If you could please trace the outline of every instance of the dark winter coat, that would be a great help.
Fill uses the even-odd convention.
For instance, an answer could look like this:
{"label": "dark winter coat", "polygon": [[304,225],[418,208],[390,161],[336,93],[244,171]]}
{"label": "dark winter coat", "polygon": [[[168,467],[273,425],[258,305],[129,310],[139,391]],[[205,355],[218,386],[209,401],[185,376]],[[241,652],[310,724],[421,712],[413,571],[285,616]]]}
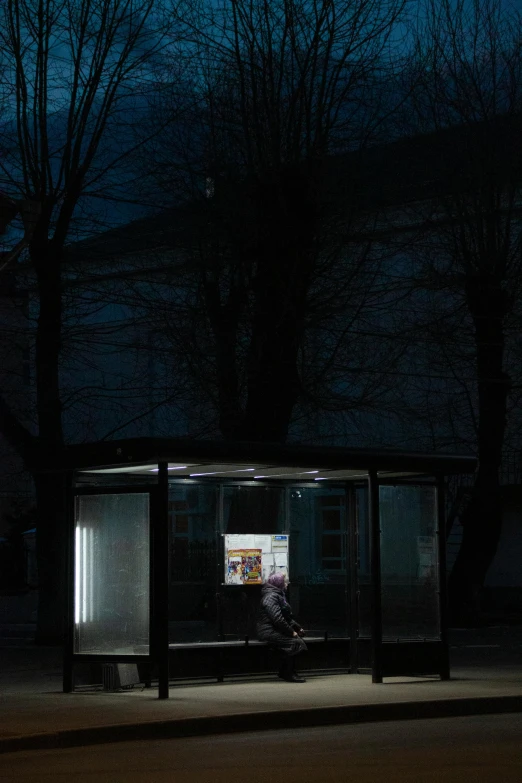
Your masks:
{"label": "dark winter coat", "polygon": [[290,655],[296,654],[306,649],[306,645],[300,637],[293,637],[293,631],[300,631],[300,625],[294,620],[291,608],[286,599],[283,591],[270,584],[266,584],[262,587],[257,626],[257,635],[259,640],[264,641]]}

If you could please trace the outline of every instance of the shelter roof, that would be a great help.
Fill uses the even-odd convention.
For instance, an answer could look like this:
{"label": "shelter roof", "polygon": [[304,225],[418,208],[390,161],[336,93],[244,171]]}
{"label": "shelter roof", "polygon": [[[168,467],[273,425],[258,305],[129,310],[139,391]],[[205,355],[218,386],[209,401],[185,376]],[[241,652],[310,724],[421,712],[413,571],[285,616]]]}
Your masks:
{"label": "shelter roof", "polygon": [[197,477],[247,479],[319,480],[330,479],[341,480],[366,476],[369,470],[375,470],[383,476],[472,473],[476,467],[476,458],[470,455],[440,454],[399,451],[388,449],[328,447],[300,444],[286,444],[237,441],[154,438],[141,438],[67,446],[53,467],[60,469],[148,475],[157,471],[159,462],[168,463],[169,475],[187,478]]}

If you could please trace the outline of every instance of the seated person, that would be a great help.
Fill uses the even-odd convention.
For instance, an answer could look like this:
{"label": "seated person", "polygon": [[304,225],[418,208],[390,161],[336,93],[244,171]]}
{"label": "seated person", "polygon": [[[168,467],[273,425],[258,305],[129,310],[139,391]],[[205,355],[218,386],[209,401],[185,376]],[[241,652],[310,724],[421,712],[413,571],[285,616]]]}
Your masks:
{"label": "seated person", "polygon": [[258,639],[266,642],[281,654],[281,663],[278,676],[289,682],[304,683],[305,679],[299,676],[295,669],[295,656],[307,650],[305,642],[300,637],[304,635],[304,631],[294,619],[291,608],[286,599],[285,592],[288,583],[285,575],[281,572],[272,574],[262,588],[257,625],[257,631]]}

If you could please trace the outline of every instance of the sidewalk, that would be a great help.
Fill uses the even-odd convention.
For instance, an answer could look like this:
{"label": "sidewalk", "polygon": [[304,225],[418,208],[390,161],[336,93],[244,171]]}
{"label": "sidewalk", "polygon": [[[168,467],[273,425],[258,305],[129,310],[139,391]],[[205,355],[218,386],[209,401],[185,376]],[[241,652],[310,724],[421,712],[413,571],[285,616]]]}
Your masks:
{"label": "sidewalk", "polygon": [[275,728],[507,712],[522,712],[522,662],[518,665],[519,644],[507,630],[497,643],[495,634],[480,637],[469,647],[465,632],[461,639],[457,632],[452,649],[452,680],[443,683],[436,678],[386,678],[383,685],[372,685],[369,675],[334,675],[308,676],[306,684],[288,684],[273,676],[179,685],[170,688],[170,700],[158,701],[156,689],[137,688],[113,694],[101,691],[66,694],[61,693],[61,652],[54,648],[8,648],[0,650],[0,753],[19,750],[74,746],[126,740],[184,736]]}

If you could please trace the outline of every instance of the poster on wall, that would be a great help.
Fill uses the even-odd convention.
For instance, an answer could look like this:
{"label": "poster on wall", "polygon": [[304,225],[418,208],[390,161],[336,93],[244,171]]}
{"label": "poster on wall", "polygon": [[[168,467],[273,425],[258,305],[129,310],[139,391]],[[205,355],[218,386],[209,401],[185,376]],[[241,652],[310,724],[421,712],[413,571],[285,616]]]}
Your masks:
{"label": "poster on wall", "polygon": [[261,584],[265,582],[271,574],[277,571],[289,576],[288,561],[289,536],[285,534],[226,534],[224,538],[225,558],[225,585],[246,585]]}

